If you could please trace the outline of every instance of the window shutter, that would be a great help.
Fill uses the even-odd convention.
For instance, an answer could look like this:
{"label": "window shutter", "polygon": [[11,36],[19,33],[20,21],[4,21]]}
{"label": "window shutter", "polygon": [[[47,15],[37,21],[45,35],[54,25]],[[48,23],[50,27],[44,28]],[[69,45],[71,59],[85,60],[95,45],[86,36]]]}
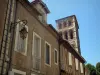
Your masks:
{"label": "window shutter", "polygon": [[79,59],[75,58],[76,70],[78,70],[78,60]]}
{"label": "window shutter", "polygon": [[83,64],[81,62],[80,65],[81,73],[83,73]]}
{"label": "window shutter", "polygon": [[70,52],[69,53],[69,65],[72,65],[72,56]]}

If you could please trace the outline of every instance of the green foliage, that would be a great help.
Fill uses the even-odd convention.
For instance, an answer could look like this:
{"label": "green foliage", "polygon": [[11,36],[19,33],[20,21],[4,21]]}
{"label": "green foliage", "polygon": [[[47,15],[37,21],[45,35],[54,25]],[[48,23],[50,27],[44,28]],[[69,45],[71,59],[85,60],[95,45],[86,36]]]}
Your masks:
{"label": "green foliage", "polygon": [[89,63],[85,66],[87,67],[89,71],[96,70],[95,66]]}
{"label": "green foliage", "polygon": [[87,70],[88,69],[90,73],[90,75],[96,75],[96,70],[95,66],[89,63],[86,65]]}
{"label": "green foliage", "polygon": [[97,75],[100,75],[100,63],[99,61],[96,65]]}
{"label": "green foliage", "polygon": [[89,70],[90,74],[91,75],[100,75],[100,62],[99,61],[96,65],[96,68],[94,65],[90,64],[91,63],[86,64],[86,68]]}

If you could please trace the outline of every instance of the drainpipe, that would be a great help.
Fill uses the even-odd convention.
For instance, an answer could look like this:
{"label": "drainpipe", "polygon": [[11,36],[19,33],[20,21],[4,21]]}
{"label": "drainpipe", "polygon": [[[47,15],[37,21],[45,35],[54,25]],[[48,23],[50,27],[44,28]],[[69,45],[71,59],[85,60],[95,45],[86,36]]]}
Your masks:
{"label": "drainpipe", "polygon": [[2,46],[3,44],[2,45],[4,35],[6,22],[7,20],[8,14],[7,16],[8,12],[9,7],[8,9],[10,1],[11,0],[8,0],[7,5],[6,14],[4,23],[3,32],[1,44],[0,49],[0,56],[1,58],[2,50]]}
{"label": "drainpipe", "polygon": [[[7,26],[7,34],[5,34],[8,35],[9,31],[10,20],[11,14],[10,16],[11,12],[12,2],[12,0],[8,0],[7,11],[5,19],[5,21],[4,28],[6,24]],[[1,75],[3,75],[4,69],[4,65],[6,57],[5,54],[6,56],[6,51],[7,43],[5,43],[4,55],[3,56],[1,69]],[[2,39],[2,43],[3,42],[3,38],[5,35],[4,35],[5,31],[5,27],[4,29],[3,35]],[[1,47],[0,54],[3,54],[2,53],[2,44]],[[8,38],[7,36],[5,41],[9,40],[8,39]],[[11,3],[10,7],[9,8],[9,3]],[[9,9],[9,13],[8,11]],[[8,20],[7,18],[8,16]],[[1,56],[2,55],[0,55],[0,56]]]}
{"label": "drainpipe", "polygon": [[[13,53],[14,47],[13,49],[14,45],[14,38],[15,34],[14,36],[15,32],[16,24],[12,24],[11,22],[11,38],[12,36],[11,44],[11,48],[9,54],[9,62],[7,70],[7,75],[9,75],[9,71],[11,71],[12,67],[12,61]],[[17,0],[13,0],[12,4],[13,3],[14,3],[13,10],[14,8],[13,15],[14,15],[13,19],[14,23],[16,22],[16,18],[17,8]]]}
{"label": "drainpipe", "polygon": [[60,48],[61,44],[60,40],[60,36],[58,34],[58,43],[59,55],[59,75],[61,75],[61,55],[60,52],[61,54]]}

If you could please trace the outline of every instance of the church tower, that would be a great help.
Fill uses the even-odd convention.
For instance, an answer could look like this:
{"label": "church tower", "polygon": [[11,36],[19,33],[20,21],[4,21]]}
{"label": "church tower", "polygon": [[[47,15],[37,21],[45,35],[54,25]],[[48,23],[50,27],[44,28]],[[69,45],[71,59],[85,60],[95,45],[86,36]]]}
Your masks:
{"label": "church tower", "polygon": [[77,20],[75,15],[71,15],[73,16],[70,16],[56,20],[57,28],[57,29],[59,33],[63,38],[63,39],[68,41],[79,54],[81,54],[80,47],[79,35],[78,30],[79,28]]}

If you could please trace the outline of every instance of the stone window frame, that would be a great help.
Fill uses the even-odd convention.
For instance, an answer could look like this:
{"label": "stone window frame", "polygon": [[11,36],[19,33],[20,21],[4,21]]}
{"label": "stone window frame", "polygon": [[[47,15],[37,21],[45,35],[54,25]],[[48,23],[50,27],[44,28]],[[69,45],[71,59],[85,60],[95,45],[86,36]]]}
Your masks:
{"label": "stone window frame", "polygon": [[[54,48],[54,62],[57,66],[58,64],[58,56],[59,58],[58,54],[58,50]],[[57,53],[57,63],[55,60],[55,50]]]}
{"label": "stone window frame", "polygon": [[[46,40],[45,43],[45,65],[46,65],[50,67],[51,67],[51,47],[50,42],[49,44]],[[49,58],[50,56],[49,64],[46,63],[46,43],[50,48],[49,55],[50,55]]]}
{"label": "stone window frame", "polygon": [[32,48],[32,58],[34,55],[34,38],[35,36],[39,38],[40,40],[40,70],[41,68],[41,38],[37,33],[33,31],[33,35]]}

